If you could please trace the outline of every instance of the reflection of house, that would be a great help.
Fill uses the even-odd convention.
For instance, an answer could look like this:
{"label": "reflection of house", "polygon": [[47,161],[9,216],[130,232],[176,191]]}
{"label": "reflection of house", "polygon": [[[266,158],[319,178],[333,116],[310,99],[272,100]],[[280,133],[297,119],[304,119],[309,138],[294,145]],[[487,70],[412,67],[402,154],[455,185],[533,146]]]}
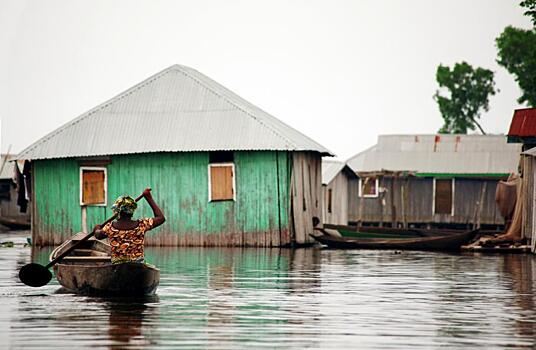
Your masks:
{"label": "reflection of house", "polygon": [[[18,157],[32,160],[35,202],[34,207],[33,237],[36,244],[51,244],[61,242],[73,233],[103,221],[111,213],[108,209],[117,196],[127,193],[135,196],[148,186],[153,187],[155,199],[161,204],[168,220],[157,232],[147,236],[148,244],[167,245],[205,245],[276,246],[311,242],[308,234],[312,232],[312,217],[321,215],[321,155],[331,155],[325,148],[197,71],[187,67],[175,65],[157,74],[70,122],[27,148]],[[151,215],[148,206],[143,204],[138,215]]]}
{"label": "reflection of house", "polygon": [[536,236],[535,227],[536,213],[534,206],[536,195],[536,183],[535,185],[536,168],[536,108],[528,108],[515,110],[508,134],[508,142],[515,143],[521,143],[523,152],[520,163],[521,167],[523,202],[523,207],[521,235],[532,241],[532,251],[536,253]]}
{"label": "reflection of house", "polygon": [[409,225],[421,226],[464,227],[471,224],[495,227],[505,223],[497,209],[494,198],[497,181],[506,177],[517,170],[519,146],[507,144],[505,135],[381,135],[377,144],[349,159],[347,163],[360,177],[360,181],[352,181],[350,185],[349,222],[356,223],[404,226]]}
{"label": "reflection of house", "polygon": [[354,172],[343,162],[334,161],[323,159],[322,164],[322,186],[323,214],[322,223],[348,225],[348,194],[349,180],[358,178]]}

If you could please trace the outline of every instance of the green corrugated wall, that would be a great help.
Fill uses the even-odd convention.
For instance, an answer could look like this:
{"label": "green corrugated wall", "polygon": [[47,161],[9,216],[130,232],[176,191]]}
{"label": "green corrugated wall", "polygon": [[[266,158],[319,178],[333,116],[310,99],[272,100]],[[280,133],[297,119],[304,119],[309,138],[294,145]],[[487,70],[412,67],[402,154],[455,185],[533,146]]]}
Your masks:
{"label": "green corrugated wall", "polygon": [[[165,224],[147,236],[148,244],[159,245],[216,245],[277,246],[290,242],[289,216],[290,196],[290,162],[288,152],[234,152],[236,179],[236,201],[208,202],[208,152],[135,154],[111,157],[111,163],[106,165],[108,180],[108,203],[106,207],[91,206],[87,208],[87,223],[89,228],[103,221],[112,214],[109,208],[117,196],[127,193],[134,197],[141,193],[145,187],[151,187],[156,201],[164,210],[167,220]],[[33,228],[34,240],[38,245],[57,244],[83,228],[80,203],[79,175],[80,161],[72,159],[34,160],[35,215]],[[136,213],[136,217],[152,216],[152,212],[144,201]]]}

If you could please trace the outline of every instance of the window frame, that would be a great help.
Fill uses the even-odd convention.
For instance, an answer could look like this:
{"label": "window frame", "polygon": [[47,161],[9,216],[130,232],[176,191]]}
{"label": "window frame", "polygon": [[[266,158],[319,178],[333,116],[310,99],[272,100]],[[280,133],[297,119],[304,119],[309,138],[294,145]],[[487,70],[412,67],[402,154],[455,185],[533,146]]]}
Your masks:
{"label": "window frame", "polygon": [[[87,166],[80,166],[79,175],[79,192],[80,206],[84,207],[91,206],[105,207],[109,204],[107,202],[108,196],[108,189],[107,191],[108,184],[107,167]],[[96,171],[104,171],[104,203],[100,204],[85,204],[83,201],[83,170]]]}
{"label": "window frame", "polygon": [[[358,184],[358,196],[361,198],[378,198],[379,196],[379,177],[374,177],[375,181],[375,193],[373,194],[363,194],[363,178],[362,178],[360,176]],[[366,176],[365,178],[373,178],[370,176]]]}
{"label": "window frame", "polygon": [[[236,202],[236,175],[235,166],[234,162],[227,162],[225,163],[209,163],[208,166],[208,202],[222,202],[231,201]],[[233,199],[218,199],[212,200],[212,191],[211,168],[213,167],[231,167],[232,175],[232,187]]]}
{"label": "window frame", "polygon": [[[455,208],[455,178],[435,178],[434,176],[433,181],[433,196],[432,215],[447,215],[454,216]],[[440,213],[436,213],[436,180],[450,180],[451,182],[451,191],[452,195],[451,202],[451,212],[450,214]]]}

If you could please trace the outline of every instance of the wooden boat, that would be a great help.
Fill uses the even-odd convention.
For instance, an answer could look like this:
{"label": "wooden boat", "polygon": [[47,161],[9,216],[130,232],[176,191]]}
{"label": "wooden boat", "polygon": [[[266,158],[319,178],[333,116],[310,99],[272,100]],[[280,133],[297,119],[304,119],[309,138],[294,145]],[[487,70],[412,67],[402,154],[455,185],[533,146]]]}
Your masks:
{"label": "wooden boat", "polygon": [[[64,258],[54,266],[54,272],[59,283],[68,290],[75,293],[92,295],[136,297],[154,294],[158,286],[161,272],[153,266],[145,264],[133,263],[111,264],[110,246],[106,243],[92,237]],[[50,256],[50,260],[52,260],[82,238],[86,234],[77,234],[55,249]]]}
{"label": "wooden boat", "polygon": [[30,229],[31,225],[28,217],[6,216],[0,216],[0,224],[7,227],[12,230],[26,230]]}
{"label": "wooden boat", "polygon": [[[408,238],[429,237],[451,235],[463,233],[467,232],[467,230],[452,229],[430,229],[408,228],[375,227],[371,226],[362,226],[358,228],[357,226],[351,226],[328,224],[323,224],[324,228],[337,231],[342,237],[355,238]],[[478,230],[480,234],[485,234],[487,231]],[[496,231],[489,231],[494,233]]]}
{"label": "wooden boat", "polygon": [[358,249],[382,249],[405,250],[420,250],[445,251],[460,250],[460,247],[474,238],[478,232],[477,230],[460,233],[439,235],[424,237],[392,238],[380,238],[338,237],[325,234],[321,235],[310,235],[317,241],[331,248]]}

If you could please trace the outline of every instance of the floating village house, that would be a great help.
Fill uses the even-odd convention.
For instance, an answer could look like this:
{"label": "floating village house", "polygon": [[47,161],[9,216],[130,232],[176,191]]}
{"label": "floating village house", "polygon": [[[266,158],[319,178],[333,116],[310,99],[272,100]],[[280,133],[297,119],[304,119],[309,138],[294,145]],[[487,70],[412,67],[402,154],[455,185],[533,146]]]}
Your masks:
{"label": "floating village house", "polygon": [[[5,219],[15,220],[24,223],[29,222],[29,210],[27,210],[27,206],[28,202],[26,197],[26,193],[24,190],[24,186],[17,186],[17,182],[24,182],[24,178],[21,170],[17,167],[17,163],[12,161],[17,156],[3,154],[0,159],[0,225],[2,222],[6,224]],[[20,195],[18,189],[22,188]]]}
{"label": "floating village house", "polygon": [[[68,123],[28,147],[18,157],[32,161],[32,230],[34,242],[39,245],[57,244],[80,230],[89,231],[92,226],[105,220],[112,213],[109,209],[116,197],[123,194],[138,195],[146,187],[152,187],[155,198],[166,214],[166,224],[147,235],[147,243],[154,245],[237,246],[284,246],[311,242],[308,233],[313,232],[312,217],[321,217],[321,157],[331,155],[327,149],[195,70],[184,66],[175,65],[155,75]],[[152,216],[148,205],[142,204],[137,216]]]}
{"label": "floating village house", "polygon": [[347,225],[349,220],[348,218],[349,188],[350,181],[358,179],[355,173],[343,162],[332,160],[322,159],[322,187],[323,211],[322,222],[328,224],[343,225]]}
{"label": "floating village house", "polygon": [[534,208],[536,201],[536,108],[528,108],[515,110],[508,134],[508,142],[522,145],[521,149],[523,152],[518,160],[520,164],[521,178],[521,203],[522,207],[521,232],[521,237],[526,238],[531,244],[532,248],[532,252],[536,252],[536,212]]}
{"label": "floating village house", "polygon": [[359,176],[359,180],[350,182],[349,207],[349,221],[354,224],[412,227],[427,227],[460,228],[472,227],[499,228],[504,224],[504,218],[500,215],[495,200],[495,193],[498,180],[506,179],[510,173],[517,173],[520,145],[508,144],[504,135],[445,135],[379,135],[377,144],[349,159],[347,163]]}

